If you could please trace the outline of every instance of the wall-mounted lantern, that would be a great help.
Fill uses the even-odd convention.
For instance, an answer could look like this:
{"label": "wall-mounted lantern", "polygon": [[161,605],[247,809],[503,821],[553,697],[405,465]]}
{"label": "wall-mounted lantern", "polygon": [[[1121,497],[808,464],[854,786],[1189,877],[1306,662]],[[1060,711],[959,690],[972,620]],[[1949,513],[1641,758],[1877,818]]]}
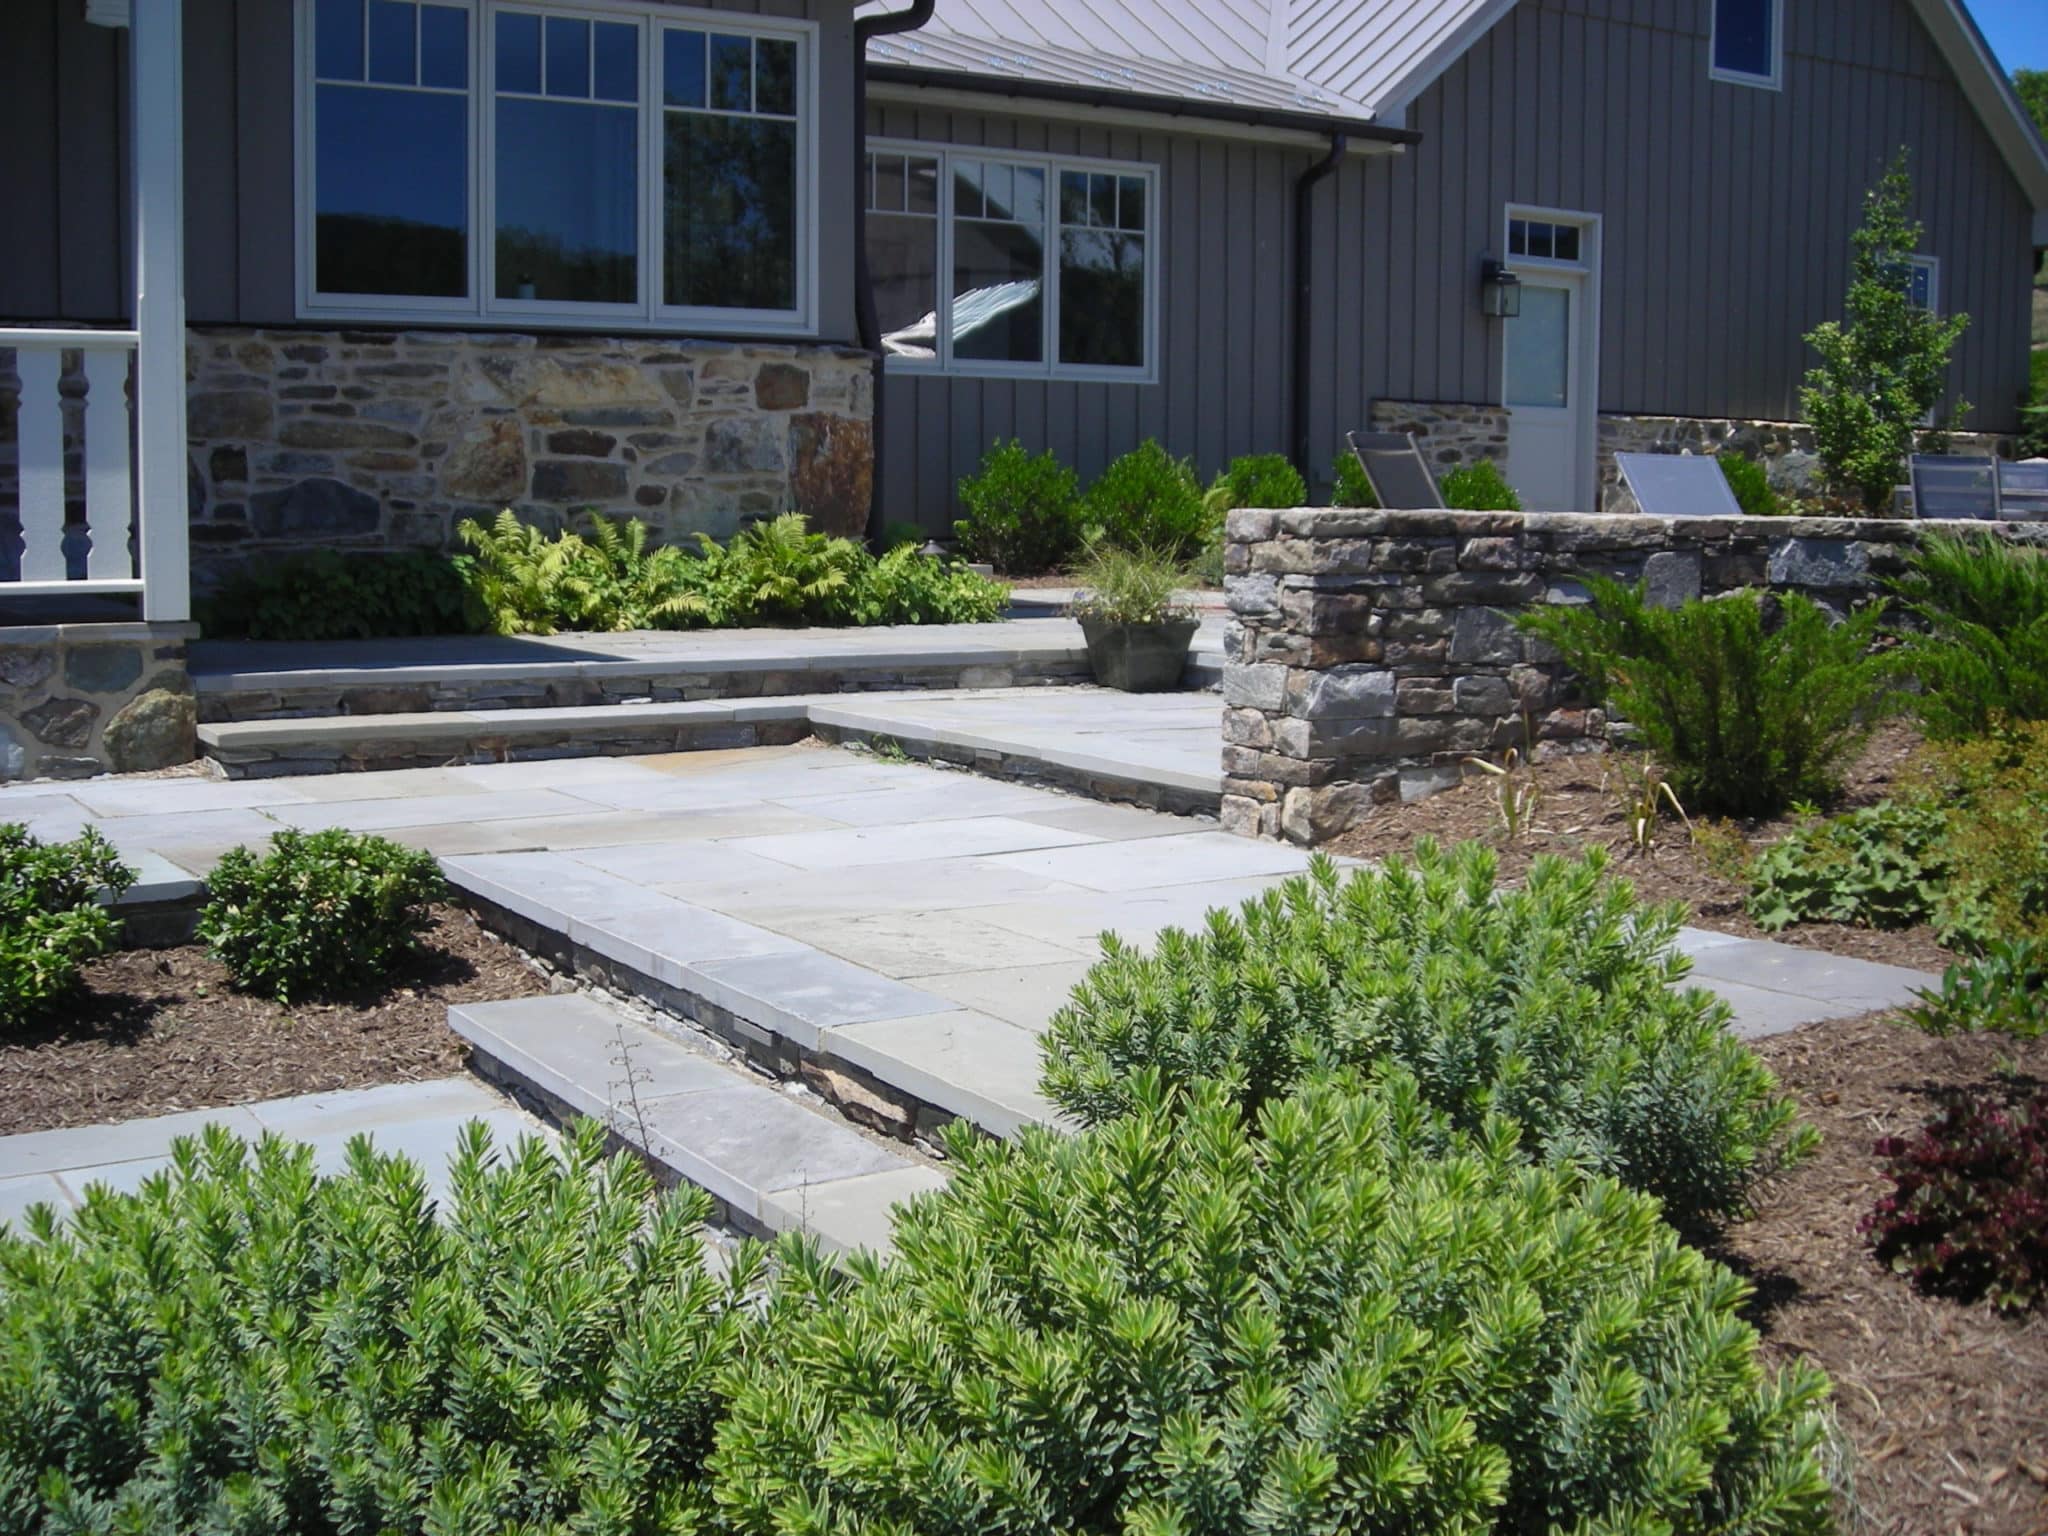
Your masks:
{"label": "wall-mounted lantern", "polygon": [[1517,274],[1505,268],[1500,262],[1489,258],[1482,263],[1481,304],[1482,312],[1489,317],[1512,318],[1519,316],[1521,309],[1520,279]]}

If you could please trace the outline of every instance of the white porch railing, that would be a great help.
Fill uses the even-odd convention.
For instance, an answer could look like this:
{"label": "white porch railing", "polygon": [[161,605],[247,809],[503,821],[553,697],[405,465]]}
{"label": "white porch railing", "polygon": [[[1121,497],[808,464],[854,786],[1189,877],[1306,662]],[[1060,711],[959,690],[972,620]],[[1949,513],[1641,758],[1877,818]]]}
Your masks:
{"label": "white porch railing", "polygon": [[[132,330],[0,329],[0,355],[11,353],[19,390],[14,448],[18,498],[18,548],[0,522],[0,596],[140,592],[136,539],[137,498],[133,468],[133,371],[139,336]],[[75,485],[71,469],[75,450],[79,472]],[[83,524],[73,522],[72,512],[82,507]],[[67,369],[67,352],[79,360]]]}

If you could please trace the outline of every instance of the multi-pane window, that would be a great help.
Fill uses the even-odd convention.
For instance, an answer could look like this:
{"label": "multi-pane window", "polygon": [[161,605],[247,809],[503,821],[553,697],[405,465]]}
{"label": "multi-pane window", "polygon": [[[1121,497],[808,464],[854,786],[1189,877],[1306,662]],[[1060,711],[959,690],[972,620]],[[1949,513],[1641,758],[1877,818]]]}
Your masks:
{"label": "multi-pane window", "polygon": [[1778,85],[1781,48],[1778,30],[1780,0],[1712,0],[1711,72],[1714,77],[1741,83],[1774,86]]}
{"label": "multi-pane window", "polygon": [[867,254],[886,351],[893,356],[966,372],[1143,377],[1153,365],[1149,234],[1155,186],[1149,171],[969,150],[903,146],[873,149],[867,165]]}
{"label": "multi-pane window", "polygon": [[313,95],[321,131],[315,146],[312,260],[317,288],[328,292],[463,299],[470,295],[469,12],[461,7],[396,0],[320,0],[313,40]]}
{"label": "multi-pane window", "polygon": [[1934,257],[1911,257],[1906,264],[1908,298],[1915,307],[1930,312],[1936,311],[1938,300],[1938,262]]}
{"label": "multi-pane window", "polygon": [[1508,250],[1510,256],[1577,263],[1581,258],[1581,228],[1574,224],[1514,217],[1509,220]]}
{"label": "multi-pane window", "polygon": [[1062,170],[1060,180],[1060,362],[1068,364],[1136,368],[1145,365],[1146,181],[1142,176],[1101,171]]}
{"label": "multi-pane window", "polygon": [[798,329],[810,322],[811,27],[689,10],[615,11],[513,0],[302,0],[313,69],[305,104],[309,172],[305,309],[574,318]]}

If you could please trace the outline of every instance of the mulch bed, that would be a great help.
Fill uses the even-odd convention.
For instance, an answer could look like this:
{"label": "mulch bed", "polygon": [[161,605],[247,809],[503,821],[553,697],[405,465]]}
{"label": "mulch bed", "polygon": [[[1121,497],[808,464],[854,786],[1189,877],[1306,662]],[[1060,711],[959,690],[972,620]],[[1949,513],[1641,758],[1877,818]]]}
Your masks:
{"label": "mulch bed", "polygon": [[[1684,826],[1668,815],[1650,852],[1640,854],[1632,845],[1623,788],[1629,766],[1640,754],[1594,751],[1553,757],[1516,770],[1533,776],[1541,792],[1534,823],[1525,836],[1510,839],[1503,830],[1496,779],[1475,769],[1462,786],[1413,803],[1377,808],[1359,825],[1330,845],[1330,851],[1374,859],[1407,852],[1424,835],[1444,843],[1479,840],[1497,849],[1502,879],[1517,879],[1538,853],[1576,855],[1596,843],[1612,850],[1614,872],[1632,883],[1645,901],[1685,901],[1700,928],[1762,938],[1938,973],[1956,959],[1925,926],[1896,931],[1877,931],[1834,924],[1802,924],[1771,934],[1757,927],[1744,910],[1745,885],[1724,859],[1711,859],[1692,843]],[[1868,805],[1918,783],[1919,736],[1909,727],[1892,723],[1876,734],[1845,777],[1845,791],[1835,811]],[[1722,824],[1756,851],[1797,825],[1794,816],[1769,820]]]}
{"label": "mulch bed", "polygon": [[80,994],[40,1028],[0,1040],[0,1134],[89,1125],[301,1094],[436,1078],[464,1070],[467,1046],[446,1025],[446,1009],[453,1003],[509,999],[545,991],[545,983],[517,951],[481,929],[468,913],[446,906],[437,912],[423,952],[383,989],[360,997],[290,1006],[234,990],[224,969],[199,946],[115,952],[85,969]]}
{"label": "mulch bed", "polygon": [[1933,1040],[1889,1015],[1816,1024],[1756,1045],[1825,1140],[1814,1157],[1773,1183],[1754,1218],[1729,1230],[1717,1255],[1747,1275],[1757,1289],[1753,1312],[1774,1358],[1805,1354],[1830,1374],[1844,1440],[1842,1529],[1881,1536],[2040,1536],[2048,1531],[2048,1312],[2006,1318],[1988,1307],[1920,1295],[1907,1280],[1878,1265],[1856,1227],[1889,1187],[1871,1147],[1881,1135],[1910,1134],[1937,1111],[1944,1092],[2030,1095],[2048,1075],[2048,1042],[1978,1036]]}

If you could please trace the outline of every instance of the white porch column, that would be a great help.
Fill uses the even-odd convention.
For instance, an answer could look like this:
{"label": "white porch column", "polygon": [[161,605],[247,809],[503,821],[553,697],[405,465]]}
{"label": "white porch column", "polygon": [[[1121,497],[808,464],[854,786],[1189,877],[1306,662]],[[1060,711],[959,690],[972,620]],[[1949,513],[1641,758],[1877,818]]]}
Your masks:
{"label": "white porch column", "polygon": [[185,305],[183,289],[182,0],[131,0],[130,37],[136,296],[137,495],[144,618],[177,623],[190,617],[186,424]]}

